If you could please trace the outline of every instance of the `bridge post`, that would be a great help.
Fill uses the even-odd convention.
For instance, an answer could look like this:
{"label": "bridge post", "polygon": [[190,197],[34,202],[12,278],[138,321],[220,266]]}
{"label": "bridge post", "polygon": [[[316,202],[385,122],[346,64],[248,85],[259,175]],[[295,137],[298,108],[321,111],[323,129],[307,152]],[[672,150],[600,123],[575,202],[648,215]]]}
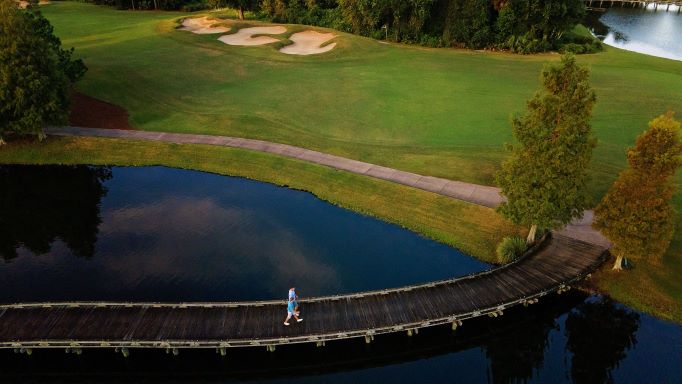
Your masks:
{"label": "bridge post", "polygon": [[316,347],[324,347],[326,345],[325,342],[326,341],[317,341],[316,343]]}
{"label": "bridge post", "polygon": [[458,327],[463,325],[463,322],[460,320],[454,320],[452,323],[452,330],[455,331]]}
{"label": "bridge post", "polygon": [[172,348],[172,352],[174,356],[178,356],[180,352],[178,348]]}
{"label": "bridge post", "polygon": [[268,352],[275,352],[276,346],[274,345],[267,345],[267,347],[266,347]]}
{"label": "bridge post", "polygon": [[365,342],[366,344],[370,344],[374,339],[374,336],[372,335],[365,335]]}
{"label": "bridge post", "polygon": [[26,354],[30,356],[31,354],[32,356],[32,350],[31,348],[27,348],[21,347],[23,348],[14,348],[14,353]]}
{"label": "bridge post", "polygon": [[496,317],[504,315],[503,314],[503,310],[501,309],[496,309],[498,310],[488,313],[489,318],[490,317]]}
{"label": "bridge post", "polygon": [[129,354],[129,349],[125,347],[121,348],[121,350],[122,355],[126,358],[129,357],[130,353]]}
{"label": "bridge post", "polygon": [[220,347],[216,348],[216,353],[220,353],[221,356],[226,356],[227,352],[226,347]]}
{"label": "bridge post", "polygon": [[418,329],[416,328],[412,329],[408,329],[407,332],[408,337],[412,337],[414,335],[418,334]]}

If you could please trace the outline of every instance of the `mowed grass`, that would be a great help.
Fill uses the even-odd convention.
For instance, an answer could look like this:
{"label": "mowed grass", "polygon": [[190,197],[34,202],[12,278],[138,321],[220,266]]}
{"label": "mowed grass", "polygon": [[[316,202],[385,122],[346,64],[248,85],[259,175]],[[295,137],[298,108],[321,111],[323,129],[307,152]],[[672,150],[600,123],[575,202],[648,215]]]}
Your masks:
{"label": "mowed grass", "polygon": [[[503,144],[512,140],[509,118],[523,112],[526,100],[538,89],[541,66],[560,57],[553,54],[526,56],[384,44],[371,40],[338,32],[337,48],[327,54],[304,57],[284,55],[272,47],[231,47],[217,41],[215,36],[201,36],[175,30],[176,19],[187,14],[118,11],[108,8],[76,3],[60,3],[42,7],[66,46],[74,46],[91,70],[77,87],[90,95],[124,106],[131,114],[131,121],[138,129],[242,136],[287,143],[424,174],[484,184],[493,184],[493,175],[504,155]],[[590,67],[598,99],[592,124],[599,141],[592,164],[591,194],[597,202],[625,165],[625,151],[652,118],[670,109],[682,112],[682,63],[609,48],[604,53],[580,56],[578,61]],[[677,214],[678,234],[660,265],[639,264],[637,270],[617,275],[606,272],[596,280],[601,287],[622,302],[682,322],[682,214]],[[409,227],[426,234],[432,222]],[[674,195],[678,212],[682,212],[682,193]],[[451,225],[457,226],[462,218],[454,215]],[[319,186],[313,184],[299,187],[312,191]],[[367,211],[387,219],[370,206]],[[675,179],[682,186],[682,172]]]}
{"label": "mowed grass", "polygon": [[[558,55],[523,56],[390,45],[338,32],[337,48],[329,53],[304,57],[286,55],[269,46],[235,47],[216,41],[217,35],[199,35],[175,30],[175,19],[187,14],[121,11],[78,3],[59,3],[43,8],[66,46],[74,46],[91,69],[78,87],[86,93],[124,106],[131,114],[132,122],[138,129],[218,134],[257,138],[293,144],[435,176],[492,184],[492,174],[503,155],[502,144],[512,140],[509,117],[519,114],[538,87],[540,70],[545,63],[558,60]],[[592,81],[599,97],[593,124],[601,143],[595,154],[596,172],[613,175],[624,165],[623,152],[649,120],[670,108],[682,110],[682,65],[677,62],[611,49],[602,54],[581,56],[580,61],[592,68]],[[609,183],[596,183],[601,193]]]}

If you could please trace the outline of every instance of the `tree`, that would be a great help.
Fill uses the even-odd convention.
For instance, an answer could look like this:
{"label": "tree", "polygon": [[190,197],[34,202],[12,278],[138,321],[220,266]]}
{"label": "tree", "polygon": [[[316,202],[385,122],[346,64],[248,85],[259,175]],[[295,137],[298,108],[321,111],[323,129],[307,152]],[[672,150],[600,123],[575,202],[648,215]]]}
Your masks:
{"label": "tree", "polygon": [[471,48],[483,48],[489,45],[493,39],[493,32],[491,28],[492,10],[492,3],[488,0],[453,0],[448,3],[446,11],[445,22],[443,30],[443,39],[448,46],[462,44]]}
{"label": "tree", "polygon": [[637,138],[635,147],[629,149],[627,156],[630,167],[622,172],[595,210],[595,218],[594,227],[602,232],[613,244],[611,252],[616,258],[613,269],[622,270],[622,262],[626,258],[655,260],[664,254],[668,247],[674,232],[674,210],[670,203],[674,190],[671,179],[682,162],[682,142],[680,138],[680,123],[674,119],[674,113],[670,112],[649,122],[649,129]]}
{"label": "tree", "polygon": [[505,47],[523,53],[528,53],[550,49],[562,36],[565,32],[569,31],[585,17],[585,5],[582,0],[561,0],[545,1],[511,0],[502,5],[498,5],[500,10],[496,24],[498,32],[499,43]]}
{"label": "tree", "polygon": [[391,27],[393,32],[395,41],[400,41],[401,36],[417,37],[429,16],[434,0],[339,0],[338,4],[345,21],[350,25],[355,33],[370,34],[385,25]]}
{"label": "tree", "polygon": [[238,12],[238,17],[240,20],[244,20],[244,11],[253,11],[259,7],[259,0],[225,0],[225,3],[230,7],[235,8]]}
{"label": "tree", "polygon": [[81,59],[73,59],[74,48],[67,50],[63,49],[61,41],[54,33],[54,28],[44,16],[43,17],[38,8],[33,8],[24,14],[28,18],[32,28],[39,37],[48,43],[57,54],[59,62],[59,66],[64,72],[69,80],[72,84],[78,81],[85,75],[87,68]]}
{"label": "tree", "polygon": [[83,62],[71,60],[72,50],[66,52],[60,48],[60,40],[53,35],[51,26],[34,6],[21,11],[13,0],[0,0],[0,144],[4,144],[3,136],[10,132],[22,134],[37,134],[42,138],[42,129],[47,124],[66,124],[68,113],[70,85],[85,73]]}
{"label": "tree", "polygon": [[502,204],[497,210],[514,223],[531,226],[527,242],[534,241],[537,228],[560,228],[575,218],[581,217],[589,201],[586,191],[587,169],[596,141],[592,135],[589,121],[596,97],[589,83],[589,71],[577,64],[574,55],[563,55],[560,64],[545,66],[541,78],[544,90],[537,93],[527,104],[527,113],[523,117],[514,119],[512,123],[513,133],[519,144],[508,145],[511,155],[496,176],[497,182],[508,201]]}

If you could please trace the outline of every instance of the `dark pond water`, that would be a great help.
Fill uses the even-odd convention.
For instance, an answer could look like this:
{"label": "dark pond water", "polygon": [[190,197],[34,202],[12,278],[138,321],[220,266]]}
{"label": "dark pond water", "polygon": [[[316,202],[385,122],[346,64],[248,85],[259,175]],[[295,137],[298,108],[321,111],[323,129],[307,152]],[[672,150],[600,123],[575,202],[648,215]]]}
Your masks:
{"label": "dark pond water", "polygon": [[309,194],[250,180],[161,167],[126,168],[2,166],[0,170],[0,254],[4,259],[0,264],[0,302],[76,300],[198,301],[227,301],[286,298],[289,286],[296,285],[304,297],[392,287],[468,274],[490,267],[456,250],[429,240],[398,227],[330,205]]}
{"label": "dark pond water", "polygon": [[[0,166],[0,254],[0,290],[3,302],[70,299],[163,300],[228,300],[281,297],[293,280],[305,294],[314,295],[393,286],[464,274],[488,267],[456,251],[399,228],[323,203],[309,194],[257,182],[209,174],[162,168],[36,167]],[[339,341],[320,348],[310,345],[279,347],[274,354],[261,349],[230,350],[225,359],[211,351],[182,351],[178,357],[159,351],[132,350],[129,359],[110,351],[84,351],[83,355],[40,350],[29,356],[0,350],[0,382],[66,382],[221,383],[244,381],[271,383],[481,382],[682,383],[682,327],[637,312],[605,298],[572,292],[542,300],[540,304],[512,309],[499,318],[470,320],[454,333],[447,326],[428,329],[411,338],[403,334],[380,336],[369,346],[362,340]]]}
{"label": "dark pond water", "polygon": [[618,7],[610,8],[598,18],[598,22],[593,20],[591,24],[594,33],[603,39],[604,43],[616,47],[655,56],[678,60],[682,60],[682,12],[678,13],[676,6],[672,5],[667,13],[664,6],[659,6],[656,11],[652,4],[647,8],[639,8],[635,9]]}

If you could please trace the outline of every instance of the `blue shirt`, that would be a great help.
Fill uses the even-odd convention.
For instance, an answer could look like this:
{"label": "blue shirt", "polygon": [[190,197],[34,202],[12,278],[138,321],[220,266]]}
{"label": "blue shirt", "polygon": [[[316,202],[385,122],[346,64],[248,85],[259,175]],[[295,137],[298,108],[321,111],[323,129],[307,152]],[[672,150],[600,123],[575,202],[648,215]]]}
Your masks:
{"label": "blue shirt", "polygon": [[295,302],[293,301],[289,301],[288,304],[287,308],[288,312],[292,312],[293,313],[295,309]]}

